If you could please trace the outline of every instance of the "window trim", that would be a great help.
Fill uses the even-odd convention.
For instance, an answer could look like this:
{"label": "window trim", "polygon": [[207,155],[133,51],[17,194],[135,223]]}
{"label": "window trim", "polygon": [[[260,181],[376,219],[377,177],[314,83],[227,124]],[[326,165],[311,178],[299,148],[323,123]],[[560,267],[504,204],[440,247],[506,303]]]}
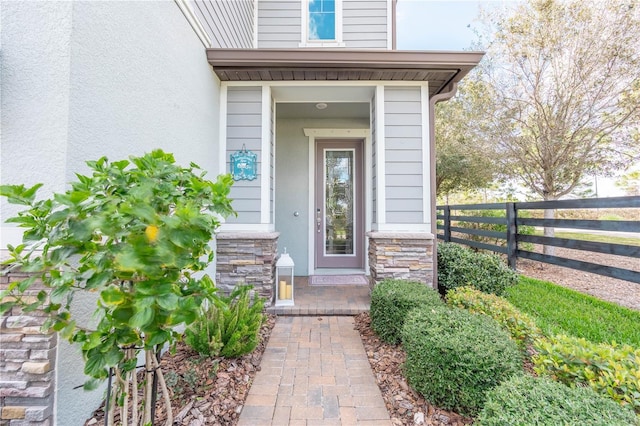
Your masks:
{"label": "window trim", "polygon": [[343,0],[335,0],[335,40],[309,40],[309,0],[301,0],[301,41],[298,47],[344,47],[346,46],[343,40]]}

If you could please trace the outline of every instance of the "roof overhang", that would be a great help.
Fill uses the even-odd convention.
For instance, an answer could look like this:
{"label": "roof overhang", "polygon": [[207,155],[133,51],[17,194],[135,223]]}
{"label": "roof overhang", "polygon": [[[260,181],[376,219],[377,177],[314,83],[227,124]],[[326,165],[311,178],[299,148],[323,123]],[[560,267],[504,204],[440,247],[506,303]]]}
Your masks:
{"label": "roof overhang", "polygon": [[430,97],[447,91],[477,65],[484,56],[484,52],[449,52],[381,50],[331,50],[309,49],[219,49],[207,49],[207,58],[221,81],[363,81],[428,81]]}

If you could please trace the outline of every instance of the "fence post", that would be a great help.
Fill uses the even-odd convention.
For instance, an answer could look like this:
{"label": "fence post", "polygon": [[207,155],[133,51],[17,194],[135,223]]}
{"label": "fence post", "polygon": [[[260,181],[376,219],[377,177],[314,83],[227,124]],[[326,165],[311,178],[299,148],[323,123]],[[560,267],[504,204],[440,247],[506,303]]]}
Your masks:
{"label": "fence post", "polygon": [[444,241],[446,242],[450,242],[451,240],[451,231],[450,226],[451,228],[450,213],[450,206],[445,204],[444,209]]}
{"label": "fence post", "polygon": [[507,227],[506,231],[507,247],[507,254],[508,264],[511,269],[516,269],[517,249],[517,226],[516,222],[517,216],[516,203],[510,202],[506,204],[506,213]]}

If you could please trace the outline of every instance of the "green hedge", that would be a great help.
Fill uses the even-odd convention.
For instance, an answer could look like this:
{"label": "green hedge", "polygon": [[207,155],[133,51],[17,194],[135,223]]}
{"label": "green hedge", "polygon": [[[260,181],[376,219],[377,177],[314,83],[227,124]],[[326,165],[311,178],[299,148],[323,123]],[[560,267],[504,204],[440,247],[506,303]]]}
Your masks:
{"label": "green hedge", "polygon": [[585,339],[560,335],[547,339],[537,340],[534,346],[537,353],[532,359],[536,373],[549,376],[558,381],[570,386],[589,386],[597,392],[624,405],[629,405],[640,415],[640,350],[627,345],[598,344],[590,342]]}
{"label": "green hedge", "polygon": [[454,243],[439,243],[437,249],[438,283],[443,293],[455,288],[465,286],[471,286],[481,291],[498,295],[502,295],[507,288],[516,284],[518,279],[516,272],[510,269],[501,258],[495,255],[479,253]]}
{"label": "green hedge", "polygon": [[530,376],[518,375],[504,382],[489,393],[484,407],[474,424],[481,426],[527,425],[544,426],[572,425],[591,426],[627,426],[640,424],[632,411],[600,396],[588,388],[570,388],[564,385],[545,378],[535,378]]}
{"label": "green hedge", "polygon": [[525,348],[527,344],[532,344],[535,339],[542,336],[541,330],[537,326],[533,319],[526,314],[522,313],[504,298],[491,294],[486,294],[471,287],[459,287],[448,292],[446,298],[449,305],[468,310],[474,313],[478,313],[490,316],[505,328],[507,329],[511,336],[521,348]]}
{"label": "green hedge", "polygon": [[407,316],[402,333],[402,341],[406,354],[405,373],[409,383],[429,401],[435,405],[467,415],[474,415],[482,408],[487,392],[504,380],[522,370],[522,360],[520,352],[505,330],[497,323],[489,317],[475,314],[459,309],[444,307],[423,307],[412,310]]}
{"label": "green hedge", "polygon": [[382,340],[388,343],[395,344],[400,343],[400,336],[406,315],[411,309],[422,306],[439,306],[444,305],[438,292],[422,283],[403,280],[385,280],[375,286],[371,294],[370,316],[372,328]]}

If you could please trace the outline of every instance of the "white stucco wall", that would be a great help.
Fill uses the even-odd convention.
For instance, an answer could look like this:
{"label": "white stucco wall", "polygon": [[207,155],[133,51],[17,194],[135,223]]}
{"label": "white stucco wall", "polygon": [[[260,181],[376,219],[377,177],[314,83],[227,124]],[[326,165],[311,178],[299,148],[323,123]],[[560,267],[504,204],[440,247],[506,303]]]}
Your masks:
{"label": "white stucco wall", "polygon": [[[203,167],[212,180],[218,173],[219,82],[207,62],[204,48],[174,2],[105,2],[1,2],[1,111],[0,176],[2,184],[45,183],[41,196],[64,190],[76,172],[87,172],[84,162],[106,155],[113,161],[159,148],[174,153],[178,162],[187,166],[191,160]],[[89,393],[71,389],[86,380],[81,374],[83,363],[77,350],[61,343],[57,359],[56,425],[79,425],[97,407],[102,391]],[[2,220],[0,247],[19,242],[20,232],[4,224],[6,219],[21,209],[7,204],[3,198],[1,202]],[[93,311],[89,302],[83,305],[85,317]]]}
{"label": "white stucco wall", "polygon": [[[64,189],[66,164],[69,114],[69,95],[71,26],[72,4],[68,2],[0,2],[1,47],[0,64],[0,176],[2,184],[23,183],[30,186],[43,181],[47,185],[40,191],[44,197]],[[19,211],[19,207],[8,205],[3,198],[0,202],[2,229],[2,248],[9,242],[17,243],[22,234],[4,225],[4,221]]]}

